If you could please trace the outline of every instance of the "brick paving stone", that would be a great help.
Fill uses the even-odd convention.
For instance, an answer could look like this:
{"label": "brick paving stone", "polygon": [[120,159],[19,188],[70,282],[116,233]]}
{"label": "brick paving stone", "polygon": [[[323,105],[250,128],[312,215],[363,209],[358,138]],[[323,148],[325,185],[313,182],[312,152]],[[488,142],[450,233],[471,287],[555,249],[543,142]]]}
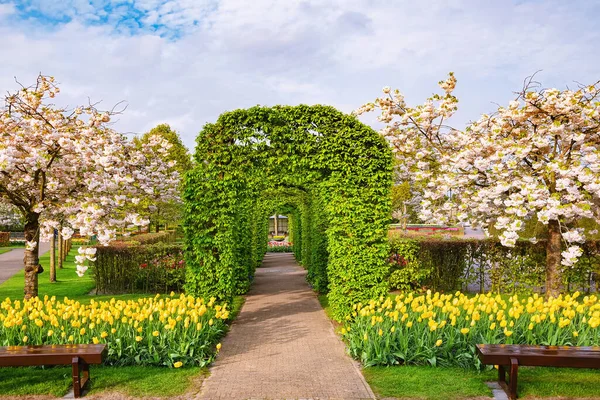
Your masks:
{"label": "brick paving stone", "polygon": [[345,352],[344,345],[335,334],[332,325],[320,305],[316,296],[306,283],[306,271],[297,265],[292,255],[283,253],[272,253],[266,255],[261,268],[257,269],[255,279],[242,310],[222,343],[222,349],[210,370],[211,374],[203,383],[198,399],[259,400],[293,399],[332,400],[336,399],[353,400],[375,398],[359,370],[358,366]]}

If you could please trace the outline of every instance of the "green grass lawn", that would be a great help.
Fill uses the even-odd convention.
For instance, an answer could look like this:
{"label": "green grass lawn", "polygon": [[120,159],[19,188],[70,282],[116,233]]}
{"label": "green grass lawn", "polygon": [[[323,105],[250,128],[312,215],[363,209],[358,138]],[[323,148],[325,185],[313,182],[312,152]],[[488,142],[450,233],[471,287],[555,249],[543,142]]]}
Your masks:
{"label": "green grass lawn", "polygon": [[[433,400],[454,399],[463,399],[480,396],[491,397],[491,391],[484,382],[497,380],[497,374],[496,370],[480,372],[455,368],[408,366],[397,366],[395,367],[369,367],[364,369],[363,373],[367,381],[378,397],[392,397],[404,399],[429,399]],[[598,398],[600,394],[600,374],[598,370],[589,370],[554,368],[533,368],[519,367],[518,394],[519,398],[543,398],[547,397],[588,398]]]}
{"label": "green grass lawn", "polygon": [[[41,298],[45,295],[51,296],[55,296],[59,299],[65,297],[74,298],[80,296],[86,296],[95,286],[91,271],[81,278],[76,274],[75,259],[78,247],[74,246],[66,259],[63,269],[57,269],[57,282],[53,283],[49,283],[49,269],[50,257],[48,252],[40,257],[40,264],[44,267],[44,272],[38,275],[39,285],[38,293]],[[0,285],[0,299],[4,299],[8,297],[12,299],[23,298],[24,276],[24,271],[22,270]]]}
{"label": "green grass lawn", "polygon": [[[91,381],[88,388],[91,394],[105,392],[118,392],[137,397],[150,396],[168,398],[183,394],[194,386],[199,384],[199,380],[207,374],[207,370],[196,367],[178,369],[154,367],[123,366],[119,367],[103,366],[90,366]],[[71,388],[72,380],[70,367],[30,368],[0,368],[0,396],[19,395],[50,395],[61,397],[68,393]]]}
{"label": "green grass lawn", "polygon": [[16,248],[17,247],[0,247],[0,254],[3,254],[8,252]]}

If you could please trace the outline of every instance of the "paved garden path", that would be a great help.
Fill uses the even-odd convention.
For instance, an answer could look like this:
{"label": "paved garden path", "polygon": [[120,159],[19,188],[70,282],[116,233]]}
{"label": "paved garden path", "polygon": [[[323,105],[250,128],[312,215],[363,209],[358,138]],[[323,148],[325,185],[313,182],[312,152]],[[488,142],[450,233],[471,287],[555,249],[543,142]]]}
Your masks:
{"label": "paved garden path", "polygon": [[[0,284],[9,279],[13,275],[23,269],[24,248],[16,248],[4,254],[0,254]],[[39,252],[40,256],[50,250],[50,243],[41,242]]]}
{"label": "paved garden path", "polygon": [[373,399],[373,394],[354,361],[345,354],[344,345],[335,334],[331,323],[321,307],[315,294],[308,286],[305,279],[306,271],[297,265],[292,255],[283,253],[272,253],[266,255],[262,268],[257,269],[255,280],[241,312],[222,344],[222,350],[211,370],[211,376],[205,380],[198,397],[204,399]]}

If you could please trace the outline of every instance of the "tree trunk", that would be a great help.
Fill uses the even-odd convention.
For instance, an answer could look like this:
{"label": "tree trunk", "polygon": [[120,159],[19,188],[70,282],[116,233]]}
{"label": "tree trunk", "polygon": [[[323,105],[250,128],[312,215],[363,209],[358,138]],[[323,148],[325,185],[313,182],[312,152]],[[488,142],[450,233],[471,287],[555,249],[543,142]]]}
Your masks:
{"label": "tree trunk", "polygon": [[24,264],[25,278],[24,295],[25,299],[29,299],[38,296],[38,273],[43,270],[39,264],[39,214],[35,213],[31,213],[26,216],[26,220],[24,229],[25,241],[35,244],[32,248],[26,247],[24,254]]}
{"label": "tree trunk", "polygon": [[50,242],[50,269],[49,274],[50,274],[49,278],[50,282],[56,282],[56,251],[55,247],[56,243],[55,237],[54,230],[53,231]]}
{"label": "tree trunk", "polygon": [[160,224],[157,222],[155,226],[155,229],[156,233],[159,233],[160,228]]}
{"label": "tree trunk", "polygon": [[58,253],[57,257],[58,263],[58,267],[59,269],[63,269],[64,248],[64,244],[63,243],[64,241],[59,229],[58,236],[58,246],[57,244]]}
{"label": "tree trunk", "polygon": [[68,239],[64,239],[63,237],[63,262],[67,260],[66,259],[68,255],[69,250],[68,245]]}
{"label": "tree trunk", "polygon": [[551,220],[548,224],[548,240],[546,246],[546,297],[552,296],[555,297],[559,296],[561,285],[561,239],[560,226],[558,220]]}

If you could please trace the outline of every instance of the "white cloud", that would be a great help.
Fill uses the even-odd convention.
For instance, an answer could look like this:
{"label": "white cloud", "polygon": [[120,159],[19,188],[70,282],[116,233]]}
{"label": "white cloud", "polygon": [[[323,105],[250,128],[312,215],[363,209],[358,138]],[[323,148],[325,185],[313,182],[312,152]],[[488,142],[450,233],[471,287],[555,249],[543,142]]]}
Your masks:
{"label": "white cloud", "polygon": [[[87,96],[107,107],[125,99],[129,106],[114,127],[125,132],[143,132],[160,122],[172,123],[190,147],[203,124],[214,121],[223,111],[260,104],[328,103],[348,112],[378,95],[381,87],[388,85],[403,90],[410,102],[419,102],[436,90],[436,83],[452,70],[457,73],[462,122],[494,108],[492,102],[505,103],[521,85],[523,78],[539,69],[544,69],[539,76],[545,86],[563,87],[576,81],[589,83],[599,79],[597,45],[600,41],[600,30],[595,23],[600,11],[594,2],[529,1],[516,4],[502,2],[463,0],[448,2],[426,2],[367,0],[317,0],[295,1],[254,0],[251,4],[245,0],[201,1],[176,1],[139,0],[134,3],[143,25],[164,25],[158,32],[142,28],[133,34],[120,28],[119,18],[131,11],[123,10],[106,18],[97,5],[107,6],[107,1],[37,1],[29,5],[57,18],[69,14],[73,21],[50,29],[31,19],[16,19],[14,6],[0,5],[3,62],[0,66],[0,91],[16,89],[13,75],[23,83],[32,82],[38,72],[54,75],[62,84],[61,101],[73,105],[86,102]],[[168,30],[179,31],[179,38],[158,36]],[[105,24],[89,26],[90,21],[108,20]]]}
{"label": "white cloud", "polygon": [[10,4],[0,4],[0,18],[13,14],[16,12],[14,5]]}

